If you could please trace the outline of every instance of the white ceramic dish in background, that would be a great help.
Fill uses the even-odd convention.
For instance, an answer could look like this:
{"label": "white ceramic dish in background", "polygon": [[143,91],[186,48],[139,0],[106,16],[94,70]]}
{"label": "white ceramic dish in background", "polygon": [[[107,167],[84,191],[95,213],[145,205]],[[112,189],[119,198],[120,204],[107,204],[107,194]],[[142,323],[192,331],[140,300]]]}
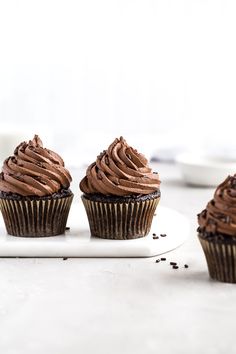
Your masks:
{"label": "white ceramic dish in background", "polygon": [[213,156],[209,156],[199,155],[191,153],[185,153],[177,156],[176,161],[179,167],[183,177],[184,181],[189,184],[199,186],[205,186],[214,187],[219,185],[228,175],[236,174],[236,161],[231,160],[222,158],[218,158]]}
{"label": "white ceramic dish in background", "polygon": [[[90,237],[88,223],[84,208],[81,202],[73,204],[67,225],[70,225],[70,230],[64,235],[54,237],[36,238],[24,238],[7,235],[4,226],[2,218],[0,220],[0,257],[149,257],[159,255],[170,251],[181,245],[187,239],[189,232],[189,223],[185,216],[174,210],[162,207],[158,207],[156,215],[153,220],[152,228],[149,235],[143,238],[131,240],[108,240]],[[166,233],[167,237],[162,237],[153,240],[152,233],[160,234],[161,233]]]}

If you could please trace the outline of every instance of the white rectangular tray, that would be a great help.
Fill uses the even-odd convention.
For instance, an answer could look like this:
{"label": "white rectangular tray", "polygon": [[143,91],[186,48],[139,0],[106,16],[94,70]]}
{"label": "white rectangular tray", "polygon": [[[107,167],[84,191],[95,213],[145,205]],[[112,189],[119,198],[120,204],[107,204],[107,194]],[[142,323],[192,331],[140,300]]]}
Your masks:
{"label": "white rectangular tray", "polygon": [[[152,228],[150,233],[147,237],[131,240],[108,240],[96,238],[90,236],[88,221],[82,203],[74,203],[67,224],[71,229],[63,235],[53,237],[33,238],[26,238],[10,236],[6,233],[2,217],[0,221],[0,257],[147,257],[159,255],[172,250],[181,245],[187,238],[189,231],[189,224],[187,219],[181,214],[174,210],[162,207],[158,207],[156,215],[153,220]],[[166,237],[159,237],[159,239],[153,239],[152,233],[159,235],[166,234]]]}

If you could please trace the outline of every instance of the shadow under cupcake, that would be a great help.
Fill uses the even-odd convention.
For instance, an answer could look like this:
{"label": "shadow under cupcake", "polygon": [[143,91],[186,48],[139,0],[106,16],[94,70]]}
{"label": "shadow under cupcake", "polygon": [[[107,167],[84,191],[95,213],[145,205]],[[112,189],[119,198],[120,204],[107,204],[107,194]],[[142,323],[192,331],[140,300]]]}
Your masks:
{"label": "shadow under cupcake", "polygon": [[2,171],[0,175],[0,207],[8,234],[15,236],[28,237],[38,237],[53,236],[65,233],[66,224],[73,197],[73,194],[69,188],[71,180],[70,174],[64,166],[64,162],[60,156],[51,150],[44,148],[42,142],[36,134],[34,138],[27,143],[23,142],[14,150],[14,156],[7,158],[4,162]]}
{"label": "shadow under cupcake", "polygon": [[198,236],[205,255],[210,276],[212,278],[219,281],[231,283],[236,283],[236,175],[232,176],[228,176],[225,181],[218,186],[215,192],[214,197],[207,205],[207,206],[198,216],[198,221],[199,225],[198,232]]}
{"label": "shadow under cupcake", "polygon": [[116,139],[110,146],[97,157],[96,162],[92,163],[88,168],[85,176],[80,183],[80,188],[83,193],[82,198],[86,211],[92,236],[109,239],[133,239],[146,236],[149,233],[155,211],[160,199],[160,181],[157,173],[153,173],[146,158],[136,150],[129,146],[122,136],[120,139]]}

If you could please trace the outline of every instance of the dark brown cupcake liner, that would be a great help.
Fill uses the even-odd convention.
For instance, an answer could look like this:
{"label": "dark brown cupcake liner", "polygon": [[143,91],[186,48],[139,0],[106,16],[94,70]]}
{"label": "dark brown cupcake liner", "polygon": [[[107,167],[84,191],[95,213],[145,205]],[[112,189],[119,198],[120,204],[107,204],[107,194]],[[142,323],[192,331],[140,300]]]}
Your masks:
{"label": "dark brown cupcake liner", "polygon": [[28,237],[39,237],[56,236],[65,232],[66,225],[69,212],[73,197],[73,193],[72,195],[48,199],[36,199],[32,200],[25,198],[19,200],[11,199],[0,199],[0,207],[8,234],[15,236]]}
{"label": "dark brown cupcake liner", "polygon": [[89,223],[91,235],[102,238],[119,240],[140,238],[145,236],[149,233],[151,226],[153,217],[160,198],[159,196],[149,200],[140,201],[120,202],[94,201],[83,196],[82,198],[86,211]]}
{"label": "dark brown cupcake liner", "polygon": [[207,240],[207,238],[201,237],[201,234],[198,234],[199,239],[206,258],[208,268],[210,277],[216,280],[223,282],[232,283],[236,283],[236,243],[232,242],[228,243],[221,242],[217,242],[213,240]]}

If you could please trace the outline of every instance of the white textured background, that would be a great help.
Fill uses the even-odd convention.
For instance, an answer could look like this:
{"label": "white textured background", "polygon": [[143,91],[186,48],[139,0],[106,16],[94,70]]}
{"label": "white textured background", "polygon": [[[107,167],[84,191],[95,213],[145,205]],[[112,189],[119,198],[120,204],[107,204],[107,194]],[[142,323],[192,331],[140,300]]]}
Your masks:
{"label": "white textured background", "polygon": [[[74,151],[74,161],[81,161],[85,151],[92,154],[97,153],[111,142],[115,136],[122,134],[147,153],[163,145],[180,144],[229,146],[234,145],[236,106],[236,52],[235,48],[236,18],[236,0],[135,0],[65,0],[23,0],[19,1],[7,0],[0,0],[0,126],[5,129],[21,129],[28,139],[33,131],[52,137],[51,146],[68,156]],[[62,143],[62,137],[68,139]]]}

